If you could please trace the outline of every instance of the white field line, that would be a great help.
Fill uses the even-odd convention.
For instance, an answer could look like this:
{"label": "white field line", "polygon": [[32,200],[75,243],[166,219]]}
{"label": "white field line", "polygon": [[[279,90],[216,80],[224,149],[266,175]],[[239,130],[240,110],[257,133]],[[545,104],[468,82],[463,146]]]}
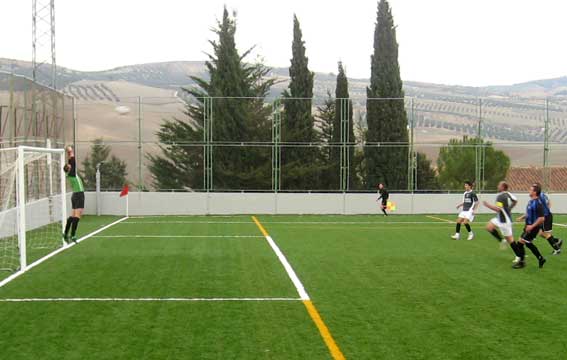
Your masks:
{"label": "white field line", "polygon": [[[329,221],[264,221],[263,224],[280,224],[291,225],[295,224],[302,225],[388,225],[390,224],[395,225],[406,224],[410,225],[415,224],[438,225],[447,222],[454,223],[451,221],[443,219],[441,223],[438,218],[437,221],[390,221],[386,222],[366,221],[351,222],[345,221],[335,221],[337,222]],[[190,224],[217,224],[221,225],[226,224],[250,224],[250,222],[226,222],[204,221],[140,221],[142,222],[134,221],[127,221],[121,224],[123,225],[132,224],[181,224],[185,225]]]}
{"label": "white field line", "polygon": [[555,226],[563,227],[567,227],[567,224],[554,223]]}
{"label": "white field line", "polygon": [[251,217],[260,230],[264,236],[270,246],[280,261],[287,273],[290,279],[294,285],[299,295],[301,300],[311,300],[305,289],[302,283],[295,272],[283,253],[274,241],[261,224],[256,217]]}
{"label": "white field line", "polygon": [[[32,263],[27,266],[26,271],[19,271],[13,274],[0,282],[0,288],[4,286],[22,275],[37,266],[58,254],[76,245],[75,243],[71,243],[56,250],[47,255]],[[129,218],[128,217],[124,217],[116,221],[101,228],[86,235],[77,240],[77,243],[79,243],[90,238],[103,231]]]}
{"label": "white field line", "polygon": [[241,302],[248,301],[252,302],[273,301],[300,301],[303,299],[297,298],[186,298],[178,297],[176,298],[12,298],[0,299],[0,302],[80,302]]}
{"label": "white field line", "polygon": [[98,235],[93,238],[263,238],[263,236],[255,235]]}

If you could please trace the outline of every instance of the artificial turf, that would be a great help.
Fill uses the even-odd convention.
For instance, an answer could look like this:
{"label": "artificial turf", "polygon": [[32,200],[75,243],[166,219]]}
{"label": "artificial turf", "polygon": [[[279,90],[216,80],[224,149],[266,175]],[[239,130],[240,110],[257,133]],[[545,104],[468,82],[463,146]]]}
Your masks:
{"label": "artificial turf", "polygon": [[[527,269],[511,270],[512,252],[499,250],[497,242],[482,230],[488,216],[479,216],[473,227],[477,235],[474,241],[448,239],[454,230],[453,224],[421,215],[399,216],[386,217],[370,216],[257,216],[295,270],[337,343],[347,359],[558,359],[567,355],[567,345],[562,339],[567,332],[567,287],[563,285],[567,266],[562,256],[549,257],[545,269],[539,270],[533,256],[529,257]],[[332,357],[301,301],[281,301],[171,302],[58,302],[0,303],[0,358],[13,359],[147,359],[328,359]],[[278,259],[249,216],[230,217],[159,217],[131,218],[110,228],[49,260],[0,289],[0,298],[295,298],[298,294]],[[118,218],[88,216],[81,221],[80,231],[82,236]],[[552,250],[542,238],[536,243],[546,256]],[[567,228],[555,227],[559,236],[567,237]],[[556,216],[556,223],[567,223],[567,217]],[[440,219],[453,219],[439,214]]]}

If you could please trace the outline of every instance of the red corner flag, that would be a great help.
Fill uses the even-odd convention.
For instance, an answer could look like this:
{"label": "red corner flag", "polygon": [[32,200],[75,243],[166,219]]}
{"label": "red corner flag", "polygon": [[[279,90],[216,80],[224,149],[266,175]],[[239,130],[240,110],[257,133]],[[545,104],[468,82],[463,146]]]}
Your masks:
{"label": "red corner flag", "polygon": [[127,196],[129,192],[129,188],[128,185],[124,185],[120,194],[120,198],[121,197]]}

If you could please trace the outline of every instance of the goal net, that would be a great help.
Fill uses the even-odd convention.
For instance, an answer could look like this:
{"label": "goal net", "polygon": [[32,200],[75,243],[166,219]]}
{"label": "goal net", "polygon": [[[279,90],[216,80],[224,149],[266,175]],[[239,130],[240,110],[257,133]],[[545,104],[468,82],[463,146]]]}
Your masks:
{"label": "goal net", "polygon": [[65,176],[63,169],[65,158],[64,151],[60,149],[38,148],[20,146],[16,148],[0,149],[0,271],[25,271],[28,265],[55,250],[65,245],[62,239],[62,228],[66,215]]}

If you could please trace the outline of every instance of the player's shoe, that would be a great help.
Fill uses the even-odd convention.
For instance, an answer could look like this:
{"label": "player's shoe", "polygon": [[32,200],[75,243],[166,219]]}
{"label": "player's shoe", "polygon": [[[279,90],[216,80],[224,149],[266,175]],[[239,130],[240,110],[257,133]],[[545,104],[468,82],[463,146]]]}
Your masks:
{"label": "player's shoe", "polygon": [[543,268],[544,264],[546,263],[546,259],[542,257],[543,258],[540,258],[538,262],[539,262],[539,267],[540,269]]}
{"label": "player's shoe", "polygon": [[468,241],[469,239],[469,241],[474,239],[474,233],[472,232],[470,232],[467,238]]}
{"label": "player's shoe", "polygon": [[455,235],[451,236],[451,239],[455,240],[459,240],[460,238],[460,234],[456,233]]}
{"label": "player's shoe", "polygon": [[77,243],[77,237],[76,236],[72,236],[71,238],[71,242],[72,240],[76,245]]}
{"label": "player's shoe", "polygon": [[552,252],[552,255],[559,255],[561,253],[562,249],[563,240],[562,239],[558,239],[558,241],[556,245],[557,248]]}
{"label": "player's shoe", "polygon": [[502,239],[500,242],[500,249],[502,250],[506,250],[508,247],[508,243],[506,239]]}
{"label": "player's shoe", "polygon": [[521,260],[519,261],[512,266],[513,269],[521,269],[525,267],[525,261],[521,261]]}
{"label": "player's shoe", "polygon": [[62,236],[63,241],[68,244],[69,242],[69,236],[67,234],[63,233]]}
{"label": "player's shoe", "polygon": [[521,261],[520,257],[516,256],[512,262],[514,264],[515,264]]}

